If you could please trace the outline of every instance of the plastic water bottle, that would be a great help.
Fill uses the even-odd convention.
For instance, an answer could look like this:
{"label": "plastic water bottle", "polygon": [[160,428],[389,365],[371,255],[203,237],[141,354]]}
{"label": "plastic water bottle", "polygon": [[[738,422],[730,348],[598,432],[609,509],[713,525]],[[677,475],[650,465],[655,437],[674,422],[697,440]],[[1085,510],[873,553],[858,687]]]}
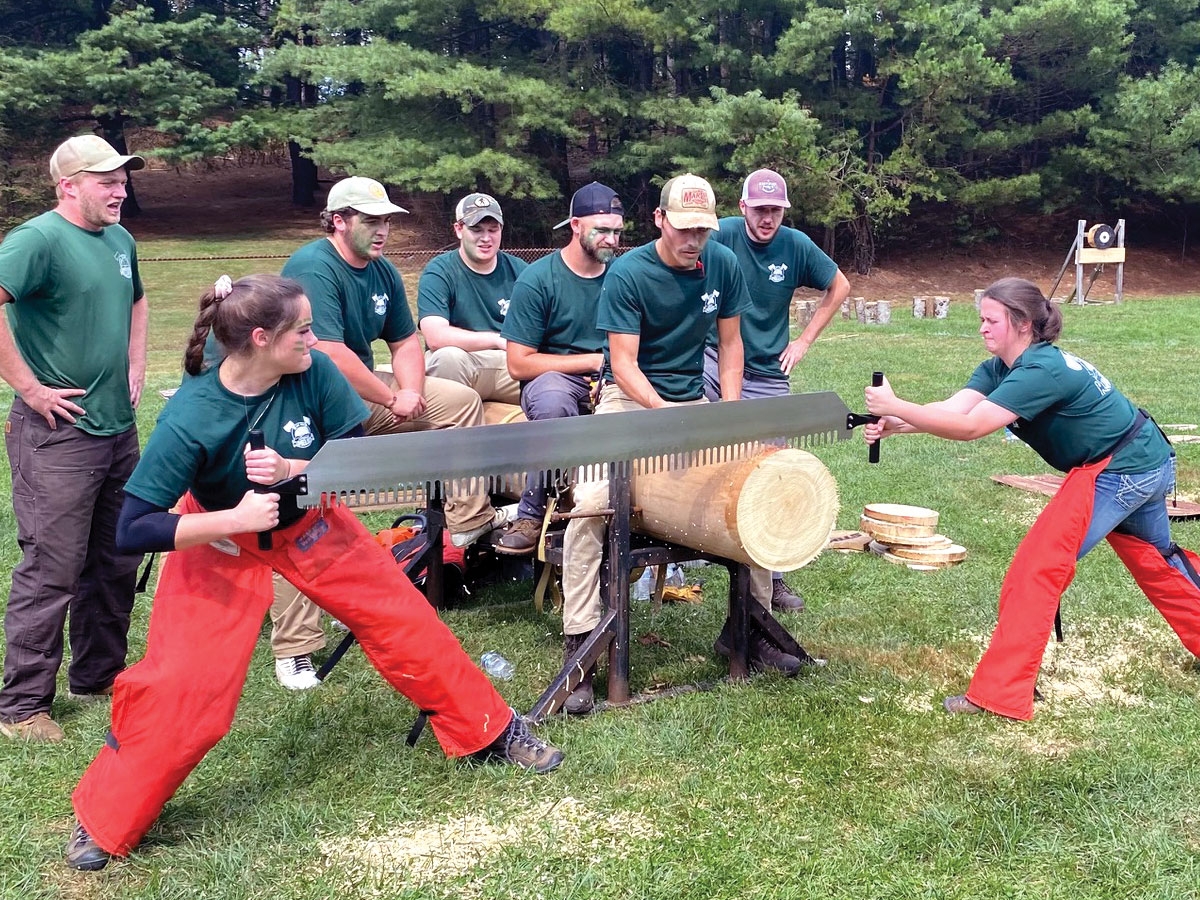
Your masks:
{"label": "plastic water bottle", "polygon": [[681,587],[687,584],[686,576],[681,565],[674,563],[669,563],[665,580],[665,586]]}
{"label": "plastic water bottle", "polygon": [[649,601],[653,593],[655,567],[651,566],[646,566],[640,578],[634,585],[632,591],[632,599],[636,601]]}
{"label": "plastic water bottle", "polygon": [[488,651],[482,654],[480,661],[482,670],[491,677],[501,680],[511,680],[514,674],[515,668],[513,664],[499,653],[495,651]]}
{"label": "plastic water bottle", "polygon": [[1015,433],[1009,428],[1005,426],[1004,433],[1004,440],[1008,442],[1018,441],[1019,439]]}

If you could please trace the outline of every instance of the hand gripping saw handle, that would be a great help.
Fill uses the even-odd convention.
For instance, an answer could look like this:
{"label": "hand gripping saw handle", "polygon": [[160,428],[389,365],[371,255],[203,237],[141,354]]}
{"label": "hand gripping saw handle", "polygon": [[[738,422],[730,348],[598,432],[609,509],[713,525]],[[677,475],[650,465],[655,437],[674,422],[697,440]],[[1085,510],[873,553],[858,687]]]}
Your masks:
{"label": "hand gripping saw handle", "polygon": [[[847,416],[847,429],[851,430],[860,425],[878,422],[880,417],[875,415],[864,415],[851,412]],[[874,464],[880,462],[880,448],[881,440],[869,445],[868,462]],[[872,386],[882,386],[885,374],[881,371],[874,371],[872,377]]]}

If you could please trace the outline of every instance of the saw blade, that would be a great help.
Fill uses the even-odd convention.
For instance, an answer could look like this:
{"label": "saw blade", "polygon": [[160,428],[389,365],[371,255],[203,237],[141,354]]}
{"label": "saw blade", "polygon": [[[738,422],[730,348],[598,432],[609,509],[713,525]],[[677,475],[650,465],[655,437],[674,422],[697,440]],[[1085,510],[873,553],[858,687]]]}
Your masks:
{"label": "saw blade", "polygon": [[331,441],[322,446],[305,471],[299,505],[311,506],[340,497],[362,502],[385,502],[423,490],[426,496],[452,497],[475,493],[521,492],[530,474],[544,487],[565,480],[592,480],[632,471],[655,472],[742,459],[762,449],[762,445],[805,447],[849,438],[848,409],[835,392],[818,392],[732,402],[672,406],[667,408],[432,431],[414,432]]}

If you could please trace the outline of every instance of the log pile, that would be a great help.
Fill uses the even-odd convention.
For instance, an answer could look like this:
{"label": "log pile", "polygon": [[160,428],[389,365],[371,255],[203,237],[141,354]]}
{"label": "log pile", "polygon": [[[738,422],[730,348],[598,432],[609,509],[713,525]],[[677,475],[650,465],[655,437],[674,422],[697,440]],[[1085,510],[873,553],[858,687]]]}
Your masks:
{"label": "log pile", "polygon": [[873,539],[867,549],[887,560],[920,571],[931,571],[957,564],[966,558],[966,549],[937,532],[939,513],[926,508],[899,504],[882,503],[865,505],[859,528]]}

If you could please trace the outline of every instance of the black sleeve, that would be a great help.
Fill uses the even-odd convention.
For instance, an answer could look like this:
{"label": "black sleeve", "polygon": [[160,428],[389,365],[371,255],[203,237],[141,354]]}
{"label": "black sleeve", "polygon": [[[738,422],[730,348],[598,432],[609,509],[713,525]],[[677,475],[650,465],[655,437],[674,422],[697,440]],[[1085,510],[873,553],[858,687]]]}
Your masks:
{"label": "black sleeve", "polygon": [[128,493],[126,493],[117,526],[117,549],[125,553],[148,553],[174,550],[177,524],[181,516]]}

